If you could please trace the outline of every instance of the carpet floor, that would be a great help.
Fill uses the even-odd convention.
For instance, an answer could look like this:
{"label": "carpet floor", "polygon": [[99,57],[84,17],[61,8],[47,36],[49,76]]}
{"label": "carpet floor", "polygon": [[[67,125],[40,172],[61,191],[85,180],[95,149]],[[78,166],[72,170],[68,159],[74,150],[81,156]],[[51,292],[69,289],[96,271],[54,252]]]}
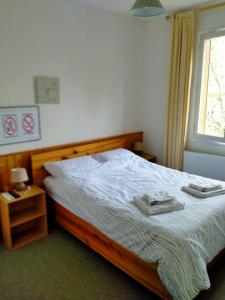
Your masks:
{"label": "carpet floor", "polygon": [[[57,228],[45,238],[30,244],[20,249],[13,251],[7,251],[0,243],[0,300],[106,300],[158,300],[158,298],[115,267],[62,229]],[[225,300],[225,259],[222,259],[210,272],[212,287],[209,291],[201,293],[196,300]]]}

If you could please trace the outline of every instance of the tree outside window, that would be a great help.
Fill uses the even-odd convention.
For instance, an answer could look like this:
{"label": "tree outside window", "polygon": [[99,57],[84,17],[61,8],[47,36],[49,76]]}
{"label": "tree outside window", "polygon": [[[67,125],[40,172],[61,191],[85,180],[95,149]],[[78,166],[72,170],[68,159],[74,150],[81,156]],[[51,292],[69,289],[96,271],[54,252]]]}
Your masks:
{"label": "tree outside window", "polygon": [[216,37],[210,38],[204,40],[203,53],[202,73],[201,80],[200,106],[199,110],[198,127],[198,133],[200,134],[217,137],[224,138],[225,126],[225,35]]}

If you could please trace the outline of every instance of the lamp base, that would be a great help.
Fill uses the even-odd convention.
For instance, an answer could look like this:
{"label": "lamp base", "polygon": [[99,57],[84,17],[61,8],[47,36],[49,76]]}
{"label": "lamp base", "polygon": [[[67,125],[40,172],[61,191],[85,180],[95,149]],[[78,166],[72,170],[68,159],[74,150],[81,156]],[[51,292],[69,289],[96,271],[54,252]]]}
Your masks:
{"label": "lamp base", "polygon": [[27,189],[27,187],[25,183],[23,182],[19,183],[16,183],[15,185],[15,189],[18,191],[23,191]]}

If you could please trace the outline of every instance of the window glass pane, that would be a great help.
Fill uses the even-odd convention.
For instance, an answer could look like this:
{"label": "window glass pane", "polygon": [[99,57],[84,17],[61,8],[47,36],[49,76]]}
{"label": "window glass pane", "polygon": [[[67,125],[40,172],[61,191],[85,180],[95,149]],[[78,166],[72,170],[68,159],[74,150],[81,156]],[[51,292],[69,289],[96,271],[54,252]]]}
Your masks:
{"label": "window glass pane", "polygon": [[205,40],[204,45],[203,61],[200,105],[198,127],[198,133],[207,135],[220,137],[224,137],[225,123],[225,35],[220,37],[216,37],[211,39]]}

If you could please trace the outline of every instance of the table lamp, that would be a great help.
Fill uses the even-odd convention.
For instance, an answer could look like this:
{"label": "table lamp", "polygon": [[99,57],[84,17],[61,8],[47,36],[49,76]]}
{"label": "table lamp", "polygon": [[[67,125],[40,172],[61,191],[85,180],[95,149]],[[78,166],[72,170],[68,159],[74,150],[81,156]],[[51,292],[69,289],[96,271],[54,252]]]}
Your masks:
{"label": "table lamp", "polygon": [[19,191],[25,190],[26,188],[26,186],[24,182],[28,181],[28,176],[27,172],[25,168],[13,168],[15,169],[11,169],[11,183],[15,184],[15,189]]}

